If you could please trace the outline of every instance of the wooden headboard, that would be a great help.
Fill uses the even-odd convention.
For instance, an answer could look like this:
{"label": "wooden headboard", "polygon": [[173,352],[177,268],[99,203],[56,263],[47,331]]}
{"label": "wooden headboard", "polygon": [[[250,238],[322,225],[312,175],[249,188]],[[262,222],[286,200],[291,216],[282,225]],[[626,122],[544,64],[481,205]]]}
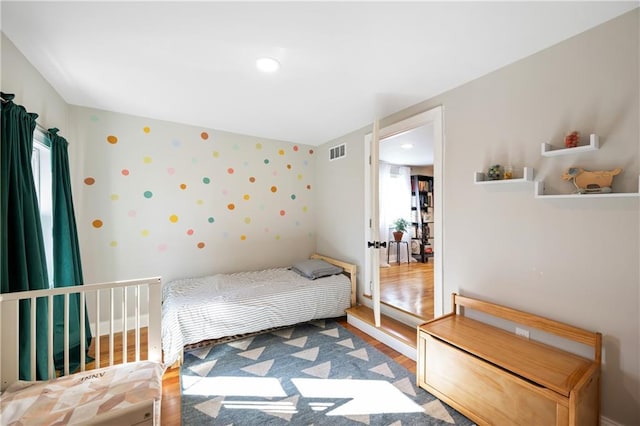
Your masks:
{"label": "wooden headboard", "polygon": [[310,256],[313,259],[320,259],[332,264],[343,268],[345,273],[349,275],[351,282],[351,305],[352,307],[356,306],[357,286],[356,281],[357,273],[357,266],[354,264],[352,264],[325,256],[320,254],[314,254]]}

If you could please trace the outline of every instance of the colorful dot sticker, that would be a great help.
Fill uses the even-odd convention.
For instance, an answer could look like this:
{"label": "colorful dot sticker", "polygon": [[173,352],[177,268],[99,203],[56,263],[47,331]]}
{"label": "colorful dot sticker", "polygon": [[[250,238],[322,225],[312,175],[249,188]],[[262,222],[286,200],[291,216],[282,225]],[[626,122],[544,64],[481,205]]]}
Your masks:
{"label": "colorful dot sticker", "polygon": [[203,249],[205,247],[205,243],[203,242],[198,242],[197,246],[199,249]]}
{"label": "colorful dot sticker", "polygon": [[285,210],[280,210],[279,214],[281,215],[279,216],[285,216],[286,214]]}
{"label": "colorful dot sticker", "polygon": [[256,145],[255,145],[257,150],[261,150],[263,146],[262,145],[261,143],[256,143]]}
{"label": "colorful dot sticker", "polygon": [[215,221],[214,217],[210,217],[206,220],[210,223],[214,223]]}
{"label": "colorful dot sticker", "polygon": [[302,180],[303,179],[303,175],[302,174],[298,174],[297,177],[298,180]]}
{"label": "colorful dot sticker", "polygon": [[291,170],[292,169],[292,165],[291,164],[287,164],[287,169]]}
{"label": "colorful dot sticker", "polygon": [[206,132],[202,132],[200,135],[200,136],[203,140],[207,140],[209,137],[208,133]]}
{"label": "colorful dot sticker", "polygon": [[108,135],[106,141],[111,144],[116,144],[118,142],[118,138],[117,137],[113,135]]}
{"label": "colorful dot sticker", "polygon": [[173,139],[171,143],[174,148],[179,148],[181,145],[181,141],[177,139]]}
{"label": "colorful dot sticker", "polygon": [[244,194],[243,198],[246,202],[247,201],[250,199],[250,195],[248,194]]}
{"label": "colorful dot sticker", "polygon": [[272,193],[276,193],[278,189],[277,188],[276,186],[271,186],[270,190]]}
{"label": "colorful dot sticker", "polygon": [[109,245],[111,246],[109,247],[117,247],[118,244],[117,241],[111,241]]}
{"label": "colorful dot sticker", "polygon": [[233,210],[235,209],[235,205],[232,203],[231,203],[227,205],[227,207],[229,210]]}
{"label": "colorful dot sticker", "polygon": [[295,194],[291,194],[290,198],[293,200],[297,199],[296,198],[296,195]]}
{"label": "colorful dot sticker", "polygon": [[209,177],[204,177],[202,180],[203,183],[205,184],[209,184],[210,182],[211,181]]}
{"label": "colorful dot sticker", "polygon": [[150,133],[150,127],[146,126],[143,128],[143,132],[147,134]]}
{"label": "colorful dot sticker", "polygon": [[167,250],[168,249],[168,245],[166,243],[162,243],[158,245],[158,250],[161,252],[163,252]]}
{"label": "colorful dot sticker", "polygon": [[111,194],[110,198],[112,201],[116,201],[119,200],[119,195],[117,194]]}
{"label": "colorful dot sticker", "polygon": [[89,186],[93,185],[95,183],[95,179],[92,177],[88,177],[84,179],[84,183]]}
{"label": "colorful dot sticker", "polygon": [[309,154],[312,155],[314,154],[314,150],[313,149],[309,149]]}
{"label": "colorful dot sticker", "polygon": [[197,201],[196,199],[196,204],[200,206],[204,204],[204,201],[200,199],[198,199]]}
{"label": "colorful dot sticker", "polygon": [[275,236],[275,240],[278,240],[278,242],[281,238],[282,237],[278,234],[276,235]]}
{"label": "colorful dot sticker", "polygon": [[250,224],[251,222],[251,218],[249,217],[245,217],[244,219],[244,223],[246,224]]}
{"label": "colorful dot sticker", "polygon": [[153,193],[150,191],[145,191],[143,195],[144,195],[145,198],[149,199],[153,197]]}
{"label": "colorful dot sticker", "polygon": [[264,164],[267,165],[268,165],[270,161],[268,160],[270,159],[264,159]]}
{"label": "colorful dot sticker", "polygon": [[187,184],[183,183],[181,184],[180,185],[180,189],[182,190],[186,190],[187,188]]}
{"label": "colorful dot sticker", "polygon": [[152,163],[152,157],[148,156],[146,156],[143,158],[143,162],[146,164],[148,164]]}
{"label": "colorful dot sticker", "polygon": [[256,178],[252,176],[250,177],[249,178],[249,182],[254,183],[256,182]]}
{"label": "colorful dot sticker", "polygon": [[234,169],[230,167],[230,168],[227,169],[227,173],[229,174],[233,174],[234,173]]}
{"label": "colorful dot sticker", "polygon": [[303,206],[302,210],[305,214],[308,210],[308,207],[307,206]]}
{"label": "colorful dot sticker", "polygon": [[144,237],[148,237],[150,232],[148,231],[150,230],[145,229],[141,231],[141,236]]}
{"label": "colorful dot sticker", "polygon": [[121,174],[124,176],[128,176],[130,173],[128,169],[122,169]]}
{"label": "colorful dot sticker", "polygon": [[186,234],[190,236],[194,234],[194,230],[192,229],[188,229],[186,232]]}
{"label": "colorful dot sticker", "polygon": [[310,190],[311,189],[311,185],[309,184],[307,184],[306,187],[307,190]]}
{"label": "colorful dot sticker", "polygon": [[136,217],[137,214],[135,210],[131,210],[128,212],[128,216],[131,217]]}
{"label": "colorful dot sticker", "polygon": [[278,152],[278,154],[282,156],[285,155],[285,151],[282,149],[281,148]]}
{"label": "colorful dot sticker", "polygon": [[177,223],[178,221],[179,220],[177,215],[174,214],[169,216],[169,221],[173,223]]}
{"label": "colorful dot sticker", "polygon": [[102,227],[103,225],[103,224],[102,220],[98,219],[96,219],[92,222],[92,226],[97,229]]}
{"label": "colorful dot sticker", "polygon": [[176,172],[175,168],[168,168],[167,171],[168,174],[171,175],[175,174],[175,170]]}
{"label": "colorful dot sticker", "polygon": [[218,158],[220,155],[221,154],[217,151],[214,151],[213,150],[212,155],[214,158]]}
{"label": "colorful dot sticker", "polygon": [[296,144],[293,148],[293,149],[295,152],[299,151],[299,148]]}
{"label": "colorful dot sticker", "polygon": [[245,236],[244,234],[240,236],[240,240],[243,241],[245,241],[247,239],[246,234]]}

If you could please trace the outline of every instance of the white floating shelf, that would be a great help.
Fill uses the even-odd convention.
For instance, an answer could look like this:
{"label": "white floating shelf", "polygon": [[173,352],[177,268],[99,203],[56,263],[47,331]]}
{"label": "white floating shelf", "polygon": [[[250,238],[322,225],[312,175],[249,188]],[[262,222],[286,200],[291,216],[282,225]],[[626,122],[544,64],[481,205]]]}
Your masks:
{"label": "white floating shelf", "polygon": [[541,155],[547,157],[576,154],[584,152],[594,151],[599,149],[599,138],[597,134],[590,134],[590,141],[589,145],[577,146],[578,147],[568,148],[554,149],[550,144],[546,143],[542,143],[541,148]]}
{"label": "white floating shelf", "polygon": [[[625,193],[602,193],[580,194],[575,193],[567,194],[558,194],[550,195],[544,194],[544,181],[535,181],[535,198],[553,198],[557,199],[578,198],[582,199],[601,198],[627,198],[640,197],[640,188],[639,192]],[[640,176],[639,178],[639,189],[640,187]]]}
{"label": "white floating shelf", "polygon": [[475,172],[474,181],[475,184],[507,184],[528,182],[532,182],[534,174],[534,169],[529,167],[524,167],[523,172],[523,177],[521,178],[504,179],[496,180],[487,180],[484,172]]}

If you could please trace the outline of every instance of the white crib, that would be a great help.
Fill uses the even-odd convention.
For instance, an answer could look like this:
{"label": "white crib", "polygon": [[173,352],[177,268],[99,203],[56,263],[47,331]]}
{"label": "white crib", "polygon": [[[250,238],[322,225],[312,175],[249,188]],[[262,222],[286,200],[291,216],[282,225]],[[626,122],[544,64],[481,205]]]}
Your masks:
{"label": "white crib", "polygon": [[[31,332],[31,348],[30,359],[31,377],[35,377],[36,351],[36,301],[41,298],[48,300],[48,336],[47,354],[49,377],[55,377],[53,346],[53,297],[60,295],[64,298],[64,376],[53,380],[59,383],[63,381],[71,386],[97,376],[110,376],[110,380],[121,380],[122,374],[131,375],[139,365],[151,371],[154,388],[160,392],[155,402],[124,404],[121,413],[128,421],[118,424],[159,424],[159,411],[161,395],[162,358],[161,343],[161,278],[152,278],[41,290],[0,294],[0,391],[10,390],[0,396],[0,413],[10,413],[10,405],[17,394],[12,388],[20,388],[25,382],[19,382],[19,326],[18,318],[20,300],[30,300]],[[86,335],[85,320],[80,321],[80,371],[69,375],[69,302],[71,294],[78,294],[80,318],[84,319],[88,312],[93,341],[95,362],[92,363],[100,374],[89,374],[85,372]],[[88,423],[97,424],[118,416],[118,410],[110,410],[99,415],[97,410]],[[121,366],[115,364],[114,338],[117,334],[122,343]],[[101,348],[100,337],[108,342],[108,367],[101,369],[101,352],[106,352],[106,348]],[[141,352],[141,330],[147,326],[147,353],[145,358]],[[127,353],[130,349],[135,352],[134,361],[128,360]],[[32,386],[30,392],[35,392],[34,382],[26,382],[26,387]],[[125,373],[115,371],[118,367],[128,367]],[[136,420],[134,412],[144,417],[143,421]],[[72,423],[86,423],[74,416]],[[36,383],[40,387],[48,385],[49,381]],[[133,341],[129,341],[127,335],[134,332]],[[148,409],[154,406],[154,411],[151,415]]]}

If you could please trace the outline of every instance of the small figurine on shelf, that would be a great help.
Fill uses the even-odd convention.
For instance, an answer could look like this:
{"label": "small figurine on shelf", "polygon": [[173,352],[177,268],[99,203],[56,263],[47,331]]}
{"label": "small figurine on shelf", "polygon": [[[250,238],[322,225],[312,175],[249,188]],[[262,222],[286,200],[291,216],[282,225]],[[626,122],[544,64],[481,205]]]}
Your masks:
{"label": "small figurine on shelf", "polygon": [[487,175],[488,180],[500,180],[503,178],[502,167],[499,165],[494,165],[490,167],[489,167]]}
{"label": "small figurine on shelf", "polygon": [[576,147],[578,146],[579,138],[579,132],[575,131],[572,132],[565,136],[565,144],[566,148],[571,148]]}
{"label": "small figurine on shelf", "polygon": [[576,188],[578,194],[605,193],[611,193],[612,191],[611,185],[614,177],[622,172],[622,168],[618,168],[608,171],[587,171],[578,167],[573,167],[568,169],[562,176],[562,180],[571,180]]}

